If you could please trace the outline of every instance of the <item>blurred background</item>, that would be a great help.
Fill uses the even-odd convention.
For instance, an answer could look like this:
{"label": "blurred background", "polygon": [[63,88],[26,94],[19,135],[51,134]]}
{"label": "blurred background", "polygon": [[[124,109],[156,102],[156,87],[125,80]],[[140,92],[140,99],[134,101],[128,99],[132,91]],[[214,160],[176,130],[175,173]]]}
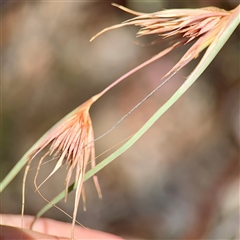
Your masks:
{"label": "blurred background", "polygon": [[[89,179],[85,185],[87,200],[87,211],[83,212],[81,203],[77,218],[84,226],[116,234],[127,239],[239,239],[239,147],[240,141],[239,120],[239,30],[238,28],[207,70],[179,101],[131,148],[97,174],[99,179],[103,194],[103,199],[99,201],[93,182]],[[49,1],[23,2],[12,2],[2,1],[2,36],[1,40],[2,76],[2,151],[1,178],[2,180],[22,156],[49,128],[68,113],[128,71],[162,50],[167,45],[161,44],[150,45],[150,39],[134,38],[138,28],[128,27],[108,32],[90,43],[89,39],[104,28],[128,19],[132,16],[112,6],[110,1],[102,1],[55,2]],[[119,84],[93,105],[90,112],[96,137],[102,135],[161,82],[161,78],[181,57],[187,48],[182,47],[138,72]],[[150,117],[174,92],[183,82],[199,61],[197,58],[168,83],[122,122],[114,131],[96,142],[96,155],[100,154],[135,133]],[[230,10],[237,6],[237,1],[186,1],[116,1],[117,3],[140,12],[152,12],[170,8],[190,8],[214,6]],[[20,214],[23,170],[1,194],[1,213]],[[27,181],[26,196],[26,214],[35,215],[46,202],[34,191],[33,180],[39,158],[35,158]],[[64,189],[66,171],[64,166],[40,188],[44,196],[49,200]],[[51,209],[44,216],[63,221],[72,221],[58,209]],[[72,216],[74,193],[70,193],[67,203],[63,201],[57,205]],[[52,168],[55,162],[49,162],[42,166],[39,182],[46,177],[47,170]],[[96,159],[98,163],[111,153],[113,149]]]}

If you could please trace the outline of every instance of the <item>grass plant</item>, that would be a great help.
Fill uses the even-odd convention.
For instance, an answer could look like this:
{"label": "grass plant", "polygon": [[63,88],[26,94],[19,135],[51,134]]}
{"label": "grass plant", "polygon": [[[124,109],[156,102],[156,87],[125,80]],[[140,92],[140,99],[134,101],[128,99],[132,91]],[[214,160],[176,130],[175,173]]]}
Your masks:
{"label": "grass plant", "polygon": [[[239,16],[240,6],[231,11],[227,11],[214,7],[195,9],[174,9],[145,14],[133,11],[121,6],[115,4],[113,5],[131,14],[135,15],[135,17],[120,24],[105,29],[92,38],[91,41],[104,32],[126,26],[133,25],[141,27],[136,36],[151,35],[157,35],[161,38],[174,38],[174,43],[147,61],[138,66],[118,79],[101,92],[94,96],[67,115],[42,136],[26,153],[2,181],[0,184],[0,192],[2,192],[27,163],[23,181],[23,203],[22,214],[24,214],[25,192],[25,185],[28,171],[32,162],[37,154],[46,149],[46,153],[39,161],[34,182],[37,191],[41,194],[39,189],[62,165],[67,164],[68,168],[65,183],[65,191],[62,192],[49,202],[38,212],[35,219],[39,218],[48,210],[62,199],[67,197],[68,193],[76,189],[72,226],[71,238],[74,239],[74,227],[76,220],[78,206],[81,194],[85,203],[85,198],[83,182],[93,177],[98,193],[99,197],[102,197],[96,174],[132,146],[185,92],[186,92],[199,77],[214,59],[238,25],[240,20]],[[162,57],[176,48],[189,43],[194,42],[190,48],[168,73],[162,77],[163,82],[112,127],[102,137],[108,133],[141,104],[172,78],[176,73],[191,61],[199,56],[200,52],[207,48],[207,49],[200,61],[193,71],[188,76],[185,81],[164,105],[160,107],[140,129],[125,143],[113,153],[98,164],[95,164],[95,151],[94,144],[95,142],[92,124],[89,112],[91,105],[120,82],[135,72]],[[46,179],[41,184],[37,185],[37,177],[43,161],[46,156],[52,156],[58,159],[55,167]],[[70,179],[75,170],[75,183],[70,185]],[[91,161],[91,169],[86,173],[86,166]]]}

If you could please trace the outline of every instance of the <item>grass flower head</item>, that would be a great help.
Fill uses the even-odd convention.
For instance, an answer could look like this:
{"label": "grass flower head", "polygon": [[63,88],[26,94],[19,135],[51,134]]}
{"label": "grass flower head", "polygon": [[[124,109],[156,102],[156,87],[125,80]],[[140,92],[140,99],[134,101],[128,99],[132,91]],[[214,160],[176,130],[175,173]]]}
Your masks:
{"label": "grass flower head", "polygon": [[[81,194],[81,192],[85,210],[85,197],[83,185],[84,177],[87,165],[91,161],[91,167],[95,166],[94,134],[91,119],[89,114],[89,110],[92,104],[98,99],[98,95],[96,95],[80,106],[71,114],[65,118],[62,122],[47,133],[43,139],[33,151],[30,155],[29,161],[25,171],[24,182],[25,183],[28,171],[32,160],[43,150],[48,149],[44,156],[40,159],[34,181],[35,186],[37,191],[62,165],[67,164],[67,173],[65,181],[66,191],[65,201],[67,196],[69,184],[74,171],[75,169],[75,176],[76,192],[73,216],[72,239],[73,237],[74,226],[76,219],[77,211]],[[47,156],[51,156],[54,158],[58,159],[54,168],[45,180],[38,186],[36,182],[37,178],[42,162]],[[94,177],[94,180],[100,199],[102,195],[96,175]]]}
{"label": "grass flower head", "polygon": [[[136,70],[139,70],[139,67],[143,67],[152,62],[158,59],[179,46],[184,45],[194,40],[197,40],[195,42],[179,61],[164,77],[174,74],[178,71],[193,59],[197,57],[201,51],[210,45],[218,34],[221,31],[226,27],[226,23],[234,11],[227,11],[214,7],[210,7],[194,9],[176,9],[164,10],[152,13],[142,13],[131,10],[116,4],[113,5],[127,12],[136,16],[135,17],[116,25],[104,29],[94,36],[90,41],[94,39],[98,36],[107,31],[126,26],[134,25],[140,27],[140,29],[137,33],[137,38],[146,35],[157,35],[163,39],[174,37],[176,38],[176,42],[149,60],[137,67]],[[133,69],[131,73],[136,72]]]}

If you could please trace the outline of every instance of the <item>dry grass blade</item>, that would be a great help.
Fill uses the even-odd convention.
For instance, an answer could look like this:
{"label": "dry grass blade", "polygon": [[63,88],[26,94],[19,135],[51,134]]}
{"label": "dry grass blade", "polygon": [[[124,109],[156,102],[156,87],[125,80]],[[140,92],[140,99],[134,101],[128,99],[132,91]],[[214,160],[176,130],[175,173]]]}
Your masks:
{"label": "dry grass blade", "polygon": [[[43,183],[47,181],[63,164],[66,164],[68,169],[65,181],[66,191],[66,196],[67,198],[68,189],[72,175],[75,169],[76,192],[72,224],[72,239],[74,236],[74,227],[76,219],[77,211],[81,194],[81,192],[85,210],[85,196],[83,186],[83,182],[86,169],[88,162],[91,161],[91,167],[95,167],[95,159],[94,136],[92,124],[89,112],[91,105],[99,98],[98,94],[81,105],[75,113],[67,118],[58,126],[51,131],[33,151],[29,156],[29,160],[25,171],[23,183],[23,202],[22,215],[24,212],[24,200],[25,184],[30,165],[34,158],[42,151],[47,148],[49,149],[44,156],[40,159],[34,181],[36,188],[38,192]],[[48,155],[58,159],[54,168],[47,178],[38,186],[36,182],[37,178],[42,162]],[[102,197],[98,181],[96,176],[94,176],[94,182],[100,198]]]}

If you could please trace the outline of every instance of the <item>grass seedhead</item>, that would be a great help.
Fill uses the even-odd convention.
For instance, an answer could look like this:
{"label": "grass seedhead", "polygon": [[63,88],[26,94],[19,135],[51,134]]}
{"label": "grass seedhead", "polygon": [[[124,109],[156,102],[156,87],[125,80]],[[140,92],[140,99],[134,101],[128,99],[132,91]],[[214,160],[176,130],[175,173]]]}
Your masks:
{"label": "grass seedhead", "polygon": [[[76,191],[74,208],[72,226],[72,239],[74,235],[74,227],[76,219],[77,211],[81,194],[81,192],[85,210],[85,197],[83,183],[85,173],[87,165],[90,161],[92,169],[95,165],[95,159],[94,136],[92,124],[89,112],[91,105],[98,99],[98,95],[96,95],[80,106],[72,115],[67,118],[60,124],[49,132],[46,136],[32,152],[29,156],[29,160],[25,171],[23,191],[25,191],[25,184],[28,171],[31,163],[36,156],[45,149],[48,149],[44,156],[39,161],[34,181],[37,192],[44,182],[46,182],[62,165],[67,164],[67,173],[65,181],[66,190],[65,201],[67,197],[69,184],[74,171],[75,169],[75,175]],[[58,159],[54,168],[45,180],[39,185],[37,185],[37,177],[43,161],[47,156],[51,156],[54,158]],[[102,197],[98,181],[96,176],[94,176],[94,182],[100,198]],[[24,198],[23,203],[24,205]],[[22,213],[23,215],[23,208]]]}
{"label": "grass seedhead", "polygon": [[[225,25],[232,13],[232,11],[227,11],[214,7],[210,7],[194,9],[176,9],[164,10],[152,13],[142,13],[131,10],[116,4],[112,4],[116,7],[120,8],[120,9],[136,16],[135,17],[116,25],[104,29],[94,36],[90,41],[93,40],[104,32],[126,26],[130,26],[134,25],[141,28],[137,33],[137,37],[149,35],[157,35],[163,39],[175,37],[177,42],[173,43],[171,50],[181,45],[185,45],[195,40],[195,42],[179,61],[163,78],[172,75],[172,76],[192,60],[198,57],[199,53],[210,45],[221,30],[224,29]],[[154,57],[154,61],[166,54],[162,54],[165,50]],[[153,61],[148,60],[145,64],[141,64],[140,66],[145,66]]]}

